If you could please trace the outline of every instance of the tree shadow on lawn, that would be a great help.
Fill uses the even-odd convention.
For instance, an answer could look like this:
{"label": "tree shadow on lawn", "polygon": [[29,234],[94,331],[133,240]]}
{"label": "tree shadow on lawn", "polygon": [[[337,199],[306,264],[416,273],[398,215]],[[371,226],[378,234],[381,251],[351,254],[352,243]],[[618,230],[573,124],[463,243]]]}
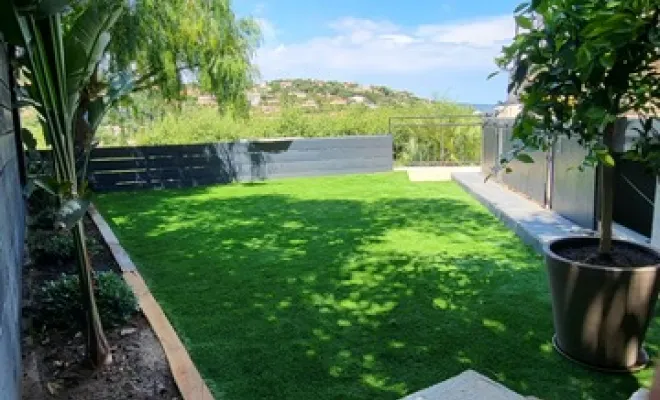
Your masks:
{"label": "tree shadow on lawn", "polygon": [[545,399],[624,399],[637,389],[637,379],[630,375],[606,375],[585,370],[554,354],[550,340],[553,332],[550,301],[542,261],[481,207],[453,198],[413,199],[376,199],[372,201],[303,199],[277,194],[222,198],[205,197],[205,189],[140,194],[139,203],[126,194],[112,195],[99,203],[148,281],[149,285],[183,338],[193,358],[219,399],[395,399],[447,379],[469,368],[494,378],[515,391]]}

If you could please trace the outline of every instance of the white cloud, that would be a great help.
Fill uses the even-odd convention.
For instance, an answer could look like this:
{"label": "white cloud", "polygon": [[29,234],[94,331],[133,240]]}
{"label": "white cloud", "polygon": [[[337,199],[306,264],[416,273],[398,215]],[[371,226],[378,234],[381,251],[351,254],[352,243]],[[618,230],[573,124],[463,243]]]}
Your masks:
{"label": "white cloud", "polygon": [[441,25],[422,25],[416,31],[416,35],[432,42],[438,43],[461,44],[479,46],[487,46],[495,44],[500,44],[511,39],[514,33],[515,25],[512,17],[506,16],[465,22]]}
{"label": "white cloud", "polygon": [[410,27],[399,26],[389,21],[380,21],[348,17],[332,22],[329,26],[331,30],[330,34],[310,38],[299,42],[279,43],[275,40],[277,29],[265,19],[259,19],[265,34],[272,35],[266,45],[257,52],[256,61],[265,80],[283,77],[308,77],[342,79],[350,79],[355,76],[408,76],[418,74],[449,74],[453,71],[483,72],[484,77],[495,68],[493,60],[501,50],[502,45],[510,41],[514,34],[515,28],[512,16],[497,16],[471,20]]}
{"label": "white cloud", "polygon": [[277,30],[274,25],[270,21],[265,18],[256,18],[254,19],[260,28],[263,38],[266,43],[272,42],[277,39]]}
{"label": "white cloud", "polygon": [[387,21],[376,21],[368,19],[349,17],[345,17],[328,24],[331,28],[338,32],[344,32],[348,31],[352,32],[359,31],[367,31],[375,33],[382,33],[395,32],[399,30],[399,27],[391,22]]}

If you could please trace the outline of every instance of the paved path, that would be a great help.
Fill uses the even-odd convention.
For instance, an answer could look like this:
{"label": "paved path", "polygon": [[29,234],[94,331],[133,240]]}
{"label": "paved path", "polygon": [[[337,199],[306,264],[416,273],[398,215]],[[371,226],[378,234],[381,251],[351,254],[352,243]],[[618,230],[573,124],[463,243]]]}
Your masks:
{"label": "paved path", "polygon": [[399,167],[394,170],[407,171],[410,181],[414,182],[437,181],[452,181],[452,173],[465,172],[480,172],[480,166],[461,166],[455,167],[439,166],[437,167]]}

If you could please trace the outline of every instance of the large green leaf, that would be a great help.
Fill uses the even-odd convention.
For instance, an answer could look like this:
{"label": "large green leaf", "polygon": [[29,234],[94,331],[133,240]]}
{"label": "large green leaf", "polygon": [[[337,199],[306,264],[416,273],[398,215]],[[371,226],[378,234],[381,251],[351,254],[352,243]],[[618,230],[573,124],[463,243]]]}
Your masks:
{"label": "large green leaf", "polygon": [[37,146],[37,141],[34,135],[30,130],[26,128],[22,128],[21,131],[21,139],[26,148],[30,150],[35,150]]}
{"label": "large green leaf", "polygon": [[19,13],[32,15],[38,18],[42,18],[54,15],[65,11],[70,8],[71,4],[75,1],[71,0],[14,0],[13,2]]}
{"label": "large green leaf", "polygon": [[515,17],[515,20],[518,26],[524,29],[532,29],[533,27],[533,22],[530,18],[520,15],[519,15]]}
{"label": "large green leaf", "polygon": [[115,4],[108,6],[98,6],[92,5],[86,8],[76,20],[65,36],[64,41],[66,61],[67,92],[69,99],[69,110],[72,116],[77,107],[80,93],[101,61],[111,38],[109,31],[124,10],[122,3]]}
{"label": "large green leaf", "polygon": [[520,161],[524,163],[534,163],[534,162],[533,158],[529,155],[524,153],[518,153],[515,158]]}

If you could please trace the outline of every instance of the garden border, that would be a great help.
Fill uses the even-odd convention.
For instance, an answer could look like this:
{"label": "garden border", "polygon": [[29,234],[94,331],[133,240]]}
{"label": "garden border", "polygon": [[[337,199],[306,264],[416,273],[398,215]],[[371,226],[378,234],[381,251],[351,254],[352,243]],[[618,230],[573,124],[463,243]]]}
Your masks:
{"label": "garden border", "polygon": [[214,398],[183,344],[158,303],[150,291],[141,275],[125,250],[120,244],[118,239],[106,221],[94,206],[90,205],[88,212],[92,220],[99,230],[103,239],[108,246],[113,256],[121,269],[123,278],[131,288],[138,299],[141,309],[160,342],[163,348],[176,384],[184,400],[213,400]]}

